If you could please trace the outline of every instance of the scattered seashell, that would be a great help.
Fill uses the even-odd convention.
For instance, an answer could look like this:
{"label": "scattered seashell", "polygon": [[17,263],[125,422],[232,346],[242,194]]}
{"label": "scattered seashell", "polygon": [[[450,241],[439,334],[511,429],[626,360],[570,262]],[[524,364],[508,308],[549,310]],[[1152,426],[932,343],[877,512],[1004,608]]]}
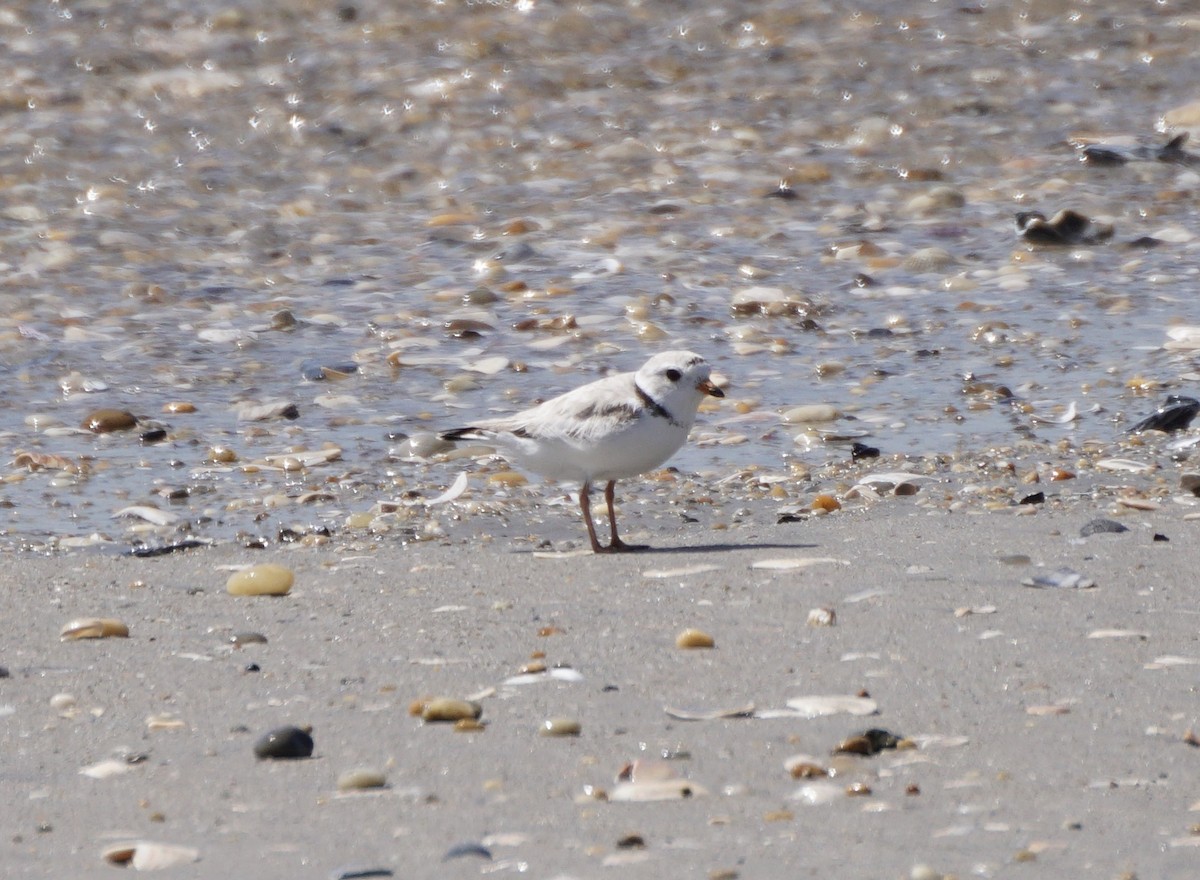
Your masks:
{"label": "scattered seashell", "polygon": [[312,728],[308,726],[300,727],[288,725],[271,730],[258,739],[253,748],[255,755],[261,759],[295,759],[312,757],[314,742],[311,734]]}
{"label": "scattered seashell", "polygon": [[811,567],[817,565],[828,564],[849,565],[850,561],[828,557],[813,557],[811,558],[785,558],[760,560],[751,564],[751,569],[778,571],[787,571]]}
{"label": "scattered seashell", "polygon": [[294,573],[287,567],[271,563],[262,563],[231,574],[227,581],[226,587],[228,594],[240,596],[254,596],[263,595],[280,596],[288,594],[294,582]]}
{"label": "scattered seashell", "polygon": [[79,774],[95,779],[101,780],[124,774],[130,771],[135,765],[123,760],[113,759],[107,759],[80,769]]}
{"label": "scattered seashell", "polygon": [[342,773],[337,780],[337,789],[343,792],[382,788],[387,785],[387,777],[383,772],[370,768],[356,768]]}
{"label": "scattered seashell", "polygon": [[875,728],[854,735],[844,740],[835,747],[834,752],[872,756],[882,751],[898,748],[903,740],[887,730]]}
{"label": "scattered seashell", "polygon": [[1098,469],[1122,472],[1139,473],[1148,473],[1156,469],[1157,465],[1146,462],[1140,462],[1128,459],[1110,459],[1096,460],[1095,465]]}
{"label": "scattered seashell", "polygon": [[856,716],[864,716],[876,714],[879,710],[876,701],[867,697],[843,695],[815,695],[787,699],[786,704],[795,717],[814,718],[840,714],[848,714]]}
{"label": "scattered seashell", "polygon": [[14,455],[13,465],[20,468],[26,468],[32,472],[43,470],[59,470],[70,473],[85,474],[91,470],[91,466],[87,460],[82,458],[72,459],[60,455],[17,450]]}
{"label": "scattered seashell", "polygon": [[681,632],[677,637],[675,641],[676,647],[682,649],[705,649],[715,647],[715,641],[711,635],[701,630],[688,628]]}
{"label": "scattered seashell", "polygon": [[784,424],[817,424],[831,422],[836,420],[842,416],[837,408],[828,404],[810,404],[791,408],[783,412],[781,418]]}
{"label": "scattered seashell", "polygon": [[643,571],[642,576],[646,578],[661,579],[667,579],[690,576],[720,570],[720,566],[708,564],[696,564],[694,565],[671,569],[654,569]]}
{"label": "scattered seashell", "polygon": [[609,793],[608,800],[612,802],[652,802],[684,799],[706,796],[710,793],[704,787],[686,779],[667,779],[618,783]]}
{"label": "scattered seashell", "polygon": [[1043,588],[1084,589],[1096,587],[1095,581],[1068,567],[1063,567],[1052,571],[1044,572],[1022,580],[1022,584],[1029,587]]}
{"label": "scattered seashell", "polygon": [[261,404],[248,403],[237,406],[235,410],[237,418],[241,421],[264,421],[277,419],[294,420],[300,417],[299,407],[295,403],[287,401],[277,401],[269,403]]}
{"label": "scattered seashell", "polygon": [[113,513],[113,518],[138,518],[155,525],[163,526],[172,524],[180,520],[180,516],[172,512],[163,510],[147,505],[133,505],[121,509]]}
{"label": "scattered seashell", "polygon": [[99,639],[112,637],[127,638],[129,634],[128,626],[119,620],[108,618],[80,618],[68,622],[62,629],[60,633],[61,640]]}
{"label": "scattered seashell", "polygon": [[833,782],[819,781],[804,784],[791,795],[788,799],[800,801],[808,805],[819,806],[842,800],[845,796],[844,786]]}
{"label": "scattered seashell", "polygon": [[1115,638],[1132,638],[1140,640],[1146,640],[1150,637],[1149,633],[1143,631],[1124,629],[1117,629],[1099,629],[1088,633],[1087,638],[1092,639]]}
{"label": "scattered seashell", "polygon": [[812,627],[830,627],[836,625],[836,613],[834,609],[825,607],[811,609],[808,613],[806,621],[806,625]]}
{"label": "scattered seashell", "polygon": [[424,722],[454,722],[464,719],[479,719],[482,714],[482,705],[476,702],[451,698],[433,698],[424,702],[421,708],[420,715]]}
{"label": "scattered seashell", "polygon": [[111,864],[131,867],[138,871],[162,870],[196,862],[200,857],[199,850],[191,847],[147,841],[139,841],[130,843],[119,843],[108,846],[101,853],[102,858]]}
{"label": "scattered seashell", "polygon": [[665,714],[678,720],[695,721],[752,717],[756,708],[752,702],[741,706],[726,708],[708,709],[664,707]]}
{"label": "scattered seashell", "polygon": [[1116,521],[1102,518],[1098,518],[1090,521],[1080,528],[1080,534],[1083,538],[1098,534],[1110,534],[1121,533],[1129,531],[1128,527]]}

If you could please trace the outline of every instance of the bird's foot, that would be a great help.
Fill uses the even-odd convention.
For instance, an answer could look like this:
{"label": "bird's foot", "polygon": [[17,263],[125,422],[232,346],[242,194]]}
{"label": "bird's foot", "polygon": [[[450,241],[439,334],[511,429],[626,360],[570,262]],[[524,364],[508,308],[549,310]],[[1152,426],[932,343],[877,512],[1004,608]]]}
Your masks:
{"label": "bird's foot", "polygon": [[634,552],[644,551],[650,549],[649,545],[640,545],[628,544],[616,538],[610,545],[606,546],[596,544],[592,546],[595,553],[611,553]]}

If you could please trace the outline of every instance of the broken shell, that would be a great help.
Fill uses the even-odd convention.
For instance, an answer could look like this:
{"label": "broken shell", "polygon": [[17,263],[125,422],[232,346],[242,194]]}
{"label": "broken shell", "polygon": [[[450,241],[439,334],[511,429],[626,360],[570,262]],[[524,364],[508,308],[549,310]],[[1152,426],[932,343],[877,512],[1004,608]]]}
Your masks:
{"label": "broken shell", "polygon": [[197,849],[178,845],[157,843],[148,841],[115,844],[107,847],[101,853],[102,858],[111,864],[131,867],[139,871],[160,870],[198,861],[200,856]]}
{"label": "broken shell", "polygon": [[877,704],[872,698],[843,695],[822,695],[792,698],[787,701],[787,706],[796,714],[805,718],[815,718],[838,714],[846,714],[861,716],[876,714],[878,710]]}
{"label": "broken shell", "polygon": [[286,595],[290,590],[294,581],[294,575],[291,569],[277,564],[263,563],[234,573],[228,578],[226,586],[228,594],[242,596],[271,595]]}
{"label": "broken shell", "polygon": [[704,631],[689,628],[681,632],[677,637],[675,643],[677,648],[684,649],[705,649],[715,647],[715,641],[713,637]]}
{"label": "broken shell", "polygon": [[622,782],[615,786],[607,797],[610,802],[649,802],[682,799],[707,795],[708,791],[704,787],[685,779],[671,779],[669,780],[654,780],[642,782]]}
{"label": "broken shell", "polygon": [[423,721],[428,722],[456,722],[462,719],[477,719],[481,717],[482,711],[482,706],[476,702],[451,698],[434,698],[424,702],[420,714]]}
{"label": "broken shell", "polygon": [[863,755],[873,755],[883,750],[893,749],[897,748],[901,741],[900,737],[884,729],[870,729],[859,734],[850,737],[842,741],[833,751],[838,752]]}
{"label": "broken shell", "polygon": [[836,625],[836,614],[835,610],[831,608],[822,607],[809,610],[807,617],[806,624],[811,627],[827,627]]}
{"label": "broken shell", "polygon": [[351,791],[386,787],[387,783],[386,775],[382,772],[371,768],[357,768],[340,774],[336,783],[339,791]]}
{"label": "broken shell", "polygon": [[83,618],[70,621],[64,626],[60,634],[61,640],[93,639],[115,637],[127,638],[130,634],[127,625],[118,620],[109,618]]}

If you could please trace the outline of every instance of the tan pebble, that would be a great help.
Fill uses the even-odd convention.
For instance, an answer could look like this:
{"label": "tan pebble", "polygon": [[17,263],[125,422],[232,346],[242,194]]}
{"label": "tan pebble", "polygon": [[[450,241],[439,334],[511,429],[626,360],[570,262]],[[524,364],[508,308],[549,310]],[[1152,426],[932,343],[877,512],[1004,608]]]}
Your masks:
{"label": "tan pebble", "polygon": [[810,404],[790,408],[782,414],[782,419],[785,424],[813,424],[834,421],[840,417],[840,413],[836,407],[828,404]]}
{"label": "tan pebble", "polygon": [[422,707],[421,714],[422,719],[427,722],[455,722],[465,718],[478,719],[482,713],[482,706],[476,702],[444,697],[438,697],[426,701]]}
{"label": "tan pebble", "polygon": [[164,413],[181,414],[189,414],[194,413],[198,410],[195,405],[189,402],[181,401],[173,401],[163,405],[162,410]]}
{"label": "tan pebble", "polygon": [[84,618],[70,621],[62,629],[60,634],[61,640],[96,639],[114,637],[129,637],[129,631],[127,625],[118,620],[109,618]]}
{"label": "tan pebble", "polygon": [[793,811],[784,809],[784,810],[767,811],[762,818],[766,822],[785,822],[794,820],[795,816]]}
{"label": "tan pebble", "polygon": [[54,710],[61,711],[72,708],[76,705],[76,698],[72,695],[68,693],[59,693],[52,696],[49,701],[49,704]]}
{"label": "tan pebble", "polygon": [[408,715],[418,717],[423,715],[425,707],[432,698],[428,697],[423,697],[411,701],[408,708]]}
{"label": "tan pebble", "polygon": [[556,626],[551,625],[539,629],[537,634],[541,637],[548,637],[550,636],[564,634],[564,630]]}
{"label": "tan pebble", "polygon": [[544,720],[539,728],[539,735],[547,737],[572,737],[581,735],[582,725],[577,719],[560,717]]}
{"label": "tan pebble", "polygon": [[510,221],[503,227],[502,235],[519,235],[538,230],[542,227],[535,221],[524,218],[517,218]]}
{"label": "tan pebble", "polygon": [[785,499],[789,497],[785,488],[780,484],[774,484],[771,488],[768,494],[775,499]]}
{"label": "tan pebble", "polygon": [[741,876],[736,869],[722,868],[710,870],[708,876],[708,880],[737,880]]}
{"label": "tan pebble", "polygon": [[345,524],[348,529],[364,529],[369,527],[375,518],[374,515],[368,512],[358,512],[349,515],[346,519]]}
{"label": "tan pebble", "polygon": [[107,409],[98,409],[88,414],[80,426],[95,433],[106,433],[131,429],[137,426],[137,418],[131,413],[125,410]]}
{"label": "tan pebble", "polygon": [[806,624],[811,627],[830,627],[836,625],[836,614],[835,610],[831,608],[822,607],[812,609],[808,612]]}
{"label": "tan pebble", "polygon": [[817,764],[805,761],[794,763],[789,769],[789,773],[794,779],[820,778],[825,777],[830,775],[829,771],[825,768]]}
{"label": "tan pebble", "polygon": [[524,486],[528,483],[528,478],[519,472],[511,471],[503,471],[490,475],[487,479],[488,484],[493,485],[497,485],[512,488]]}
{"label": "tan pebble", "polygon": [[251,596],[266,595],[279,596],[288,594],[294,582],[294,572],[285,566],[269,563],[263,563],[232,574],[227,581],[226,587],[229,594],[240,596]]}
{"label": "tan pebble", "polygon": [[675,643],[677,648],[684,649],[697,649],[712,648],[716,645],[713,637],[707,633],[697,629],[690,628],[683,631],[677,636]]}
{"label": "tan pebble", "polygon": [[426,222],[426,226],[431,227],[437,227],[461,225],[469,225],[477,222],[477,218],[471,214],[459,212],[460,213],[445,213],[433,216]]}
{"label": "tan pebble", "polygon": [[825,494],[820,494],[815,497],[811,505],[811,509],[815,511],[833,512],[841,509],[841,504],[832,496]]}
{"label": "tan pebble", "polygon": [[1063,481],[1076,478],[1076,474],[1066,469],[1056,468],[1051,473],[1050,477],[1051,481]]}
{"label": "tan pebble", "polygon": [[387,777],[383,772],[370,768],[355,768],[341,774],[337,780],[337,787],[339,791],[351,791],[386,787],[387,783]]}
{"label": "tan pebble", "polygon": [[857,782],[851,784],[846,787],[846,795],[851,797],[868,796],[872,795],[872,790],[868,784],[861,782]]}
{"label": "tan pebble", "polygon": [[545,672],[547,668],[544,662],[537,661],[526,664],[519,668],[519,674],[529,674],[527,675],[537,674]]}
{"label": "tan pebble", "polygon": [[454,722],[453,729],[456,732],[479,732],[486,729],[486,725],[478,719],[470,718],[463,718]]}

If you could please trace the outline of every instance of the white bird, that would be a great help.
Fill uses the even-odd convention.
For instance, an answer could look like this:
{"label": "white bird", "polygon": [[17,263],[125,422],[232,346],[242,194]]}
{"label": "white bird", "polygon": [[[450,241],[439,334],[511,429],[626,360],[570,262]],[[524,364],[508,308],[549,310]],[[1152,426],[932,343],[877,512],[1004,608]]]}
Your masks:
{"label": "white bird", "polygon": [[[570,391],[514,415],[483,421],[441,434],[445,440],[475,440],[498,445],[507,459],[520,467],[552,479],[580,481],[579,502],[594,553],[636,550],[619,539],[614,504],[615,481],[642,474],[660,466],[685,443],[704,396],[724,397],[724,393],[710,381],[710,367],[702,357],[689,351],[667,351],[651,357],[639,370],[606,377]],[[608,546],[600,544],[590,510],[590,492],[593,482],[605,482],[605,496],[612,538]]]}

